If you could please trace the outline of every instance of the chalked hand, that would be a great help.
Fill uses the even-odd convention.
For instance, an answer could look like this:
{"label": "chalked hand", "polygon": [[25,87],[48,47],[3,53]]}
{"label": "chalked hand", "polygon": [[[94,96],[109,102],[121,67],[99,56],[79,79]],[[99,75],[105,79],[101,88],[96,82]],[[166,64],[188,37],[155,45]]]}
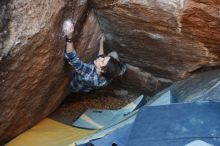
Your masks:
{"label": "chalked hand", "polygon": [[65,22],[64,20],[63,27],[63,31],[66,37],[67,36],[68,38],[72,38],[72,34],[74,31],[74,25],[71,20],[66,20]]}

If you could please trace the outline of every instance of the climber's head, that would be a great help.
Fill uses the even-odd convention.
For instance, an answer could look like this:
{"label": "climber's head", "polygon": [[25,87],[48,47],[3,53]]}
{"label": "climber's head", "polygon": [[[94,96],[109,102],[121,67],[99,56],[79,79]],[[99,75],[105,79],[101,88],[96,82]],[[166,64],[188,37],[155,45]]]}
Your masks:
{"label": "climber's head", "polygon": [[95,60],[94,61],[95,66],[98,73],[103,76],[109,79],[111,79],[119,75],[120,71],[120,64],[117,60],[110,56],[106,56],[102,55],[103,56],[100,56]]}

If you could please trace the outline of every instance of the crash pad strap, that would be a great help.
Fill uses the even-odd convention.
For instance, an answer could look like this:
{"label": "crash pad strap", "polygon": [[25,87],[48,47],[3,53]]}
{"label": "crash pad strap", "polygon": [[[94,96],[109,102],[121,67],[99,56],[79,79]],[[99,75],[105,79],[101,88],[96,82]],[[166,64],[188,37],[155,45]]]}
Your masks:
{"label": "crash pad strap", "polygon": [[72,143],[73,141],[78,140],[95,132],[95,130],[86,130],[72,127],[48,118],[46,118],[40,122],[32,128],[21,134],[9,142],[6,146],[54,146],[66,146]]}

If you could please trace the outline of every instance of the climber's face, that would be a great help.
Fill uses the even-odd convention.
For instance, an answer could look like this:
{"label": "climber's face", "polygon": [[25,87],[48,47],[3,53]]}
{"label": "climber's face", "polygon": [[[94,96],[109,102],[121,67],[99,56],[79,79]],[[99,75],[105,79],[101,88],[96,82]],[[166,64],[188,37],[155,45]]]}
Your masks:
{"label": "climber's face", "polygon": [[108,56],[104,56],[106,57],[98,57],[98,58],[94,60],[94,62],[96,69],[98,72],[99,73],[103,72],[102,71],[101,69],[106,66],[108,62],[110,59],[110,57]]}

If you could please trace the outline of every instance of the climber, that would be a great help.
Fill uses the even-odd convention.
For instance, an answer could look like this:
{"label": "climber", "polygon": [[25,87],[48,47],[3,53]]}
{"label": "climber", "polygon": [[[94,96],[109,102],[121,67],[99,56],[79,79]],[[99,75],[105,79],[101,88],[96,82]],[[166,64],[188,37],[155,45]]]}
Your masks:
{"label": "climber", "polygon": [[121,62],[120,61],[117,52],[114,51],[108,54],[109,55],[104,55],[103,45],[105,40],[104,35],[99,36],[100,42],[100,44],[98,56],[92,63],[88,63],[88,64],[83,62],[78,58],[75,50],[74,47],[72,36],[74,31],[74,27],[73,23],[69,20],[64,22],[63,29],[64,32],[66,37],[66,48],[65,57],[70,65],[74,68],[74,72],[70,83],[72,92],[88,92],[92,90],[107,86],[115,77],[122,76],[125,72],[127,69],[127,65]]}

